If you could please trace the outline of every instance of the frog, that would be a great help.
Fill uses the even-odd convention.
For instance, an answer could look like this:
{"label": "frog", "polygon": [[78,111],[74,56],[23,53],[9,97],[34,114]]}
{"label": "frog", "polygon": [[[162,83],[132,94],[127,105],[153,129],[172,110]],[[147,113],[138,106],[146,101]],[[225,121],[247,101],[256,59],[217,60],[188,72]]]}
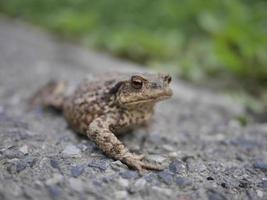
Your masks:
{"label": "frog", "polygon": [[32,97],[30,101],[32,105],[37,105],[45,107],[51,107],[61,112],[69,125],[75,132],[85,135],[99,147],[106,155],[127,165],[129,168],[137,170],[141,173],[147,170],[163,170],[163,165],[153,163],[144,160],[145,156],[133,153],[119,140],[118,136],[143,125],[148,124],[151,120],[154,113],[155,104],[160,101],[170,98],[173,94],[170,84],[172,80],[171,75],[160,73],[156,74],[152,73],[139,73],[121,74],[119,73],[114,76],[110,75],[102,77],[93,81],[87,78],[74,86],[70,86],[69,81],[51,81],[46,85],[39,89]]}

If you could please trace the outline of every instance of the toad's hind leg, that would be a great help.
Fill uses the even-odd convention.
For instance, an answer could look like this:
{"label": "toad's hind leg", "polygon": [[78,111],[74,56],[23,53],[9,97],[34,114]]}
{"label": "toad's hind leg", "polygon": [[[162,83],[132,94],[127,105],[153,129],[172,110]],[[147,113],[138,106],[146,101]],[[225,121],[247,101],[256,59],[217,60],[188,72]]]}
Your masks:
{"label": "toad's hind leg", "polygon": [[35,106],[52,107],[58,110],[62,110],[64,98],[65,98],[65,94],[67,86],[67,83],[64,81],[57,81],[59,82],[53,81],[51,81],[48,83],[34,94],[31,98],[30,101],[31,106],[33,107]]}

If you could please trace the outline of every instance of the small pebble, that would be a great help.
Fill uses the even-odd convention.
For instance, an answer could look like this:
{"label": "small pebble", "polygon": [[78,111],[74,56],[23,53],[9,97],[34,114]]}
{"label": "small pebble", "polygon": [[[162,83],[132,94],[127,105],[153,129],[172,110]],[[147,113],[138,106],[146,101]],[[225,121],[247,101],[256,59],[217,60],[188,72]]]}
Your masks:
{"label": "small pebble", "polygon": [[16,166],[14,164],[10,163],[7,167],[6,170],[11,174],[15,174],[16,172]]}
{"label": "small pebble", "polygon": [[51,158],[50,161],[50,165],[54,168],[59,169],[60,168],[59,165],[59,160],[58,162],[57,158]]}
{"label": "small pebble", "polygon": [[84,171],[84,166],[75,166],[71,168],[71,173],[73,177],[77,177],[81,175]]}
{"label": "small pebble", "polygon": [[86,151],[88,148],[88,146],[84,144],[78,144],[78,148],[81,149],[82,152]]}
{"label": "small pebble", "polygon": [[63,151],[62,154],[66,157],[74,157],[76,158],[81,157],[81,150],[74,145],[70,144],[71,145],[67,145]]}
{"label": "small pebble", "polygon": [[148,154],[147,159],[158,163],[162,163],[165,159],[166,161],[166,158],[162,156],[158,155],[149,155]]}
{"label": "small pebble", "polygon": [[49,186],[54,185],[60,183],[64,181],[64,177],[60,174],[54,173],[56,174],[53,174],[52,178],[48,179],[47,179],[45,183],[47,184],[45,185],[51,185]]}
{"label": "small pebble", "polygon": [[27,154],[28,154],[28,146],[27,145],[23,145],[20,149],[19,147],[19,151],[23,153],[24,155]]}
{"label": "small pebble", "polygon": [[83,186],[83,182],[79,179],[74,178],[70,178],[69,181],[69,183],[71,187],[74,191],[81,192],[84,190]]}
{"label": "small pebble", "polygon": [[134,179],[138,177],[139,176],[137,172],[136,171],[126,170],[128,171],[121,172],[120,175],[122,178],[129,179]]}
{"label": "small pebble", "polygon": [[178,155],[177,152],[171,152],[168,154],[169,158],[173,159],[177,158]]}
{"label": "small pebble", "polygon": [[121,187],[125,188],[129,186],[129,181],[128,180],[123,178],[119,178],[117,181]]}
{"label": "small pebble", "polygon": [[30,157],[26,157],[24,160],[31,168],[35,165],[38,159],[36,158]]}
{"label": "small pebble", "polygon": [[27,163],[23,161],[21,161],[17,163],[16,168],[16,172],[19,173],[24,170],[27,166]]}
{"label": "small pebble", "polygon": [[137,180],[134,184],[134,186],[135,190],[139,191],[139,190],[143,189],[146,184],[146,180],[143,178],[141,178]]}
{"label": "small pebble", "polygon": [[127,199],[128,195],[128,192],[126,191],[117,191],[113,194],[115,195],[115,199],[124,199],[122,200]]}
{"label": "small pebble", "polygon": [[260,190],[256,190],[257,195],[259,198],[263,198],[264,193]]}
{"label": "small pebble", "polygon": [[48,186],[48,191],[50,195],[53,200],[62,199],[60,197],[62,193],[62,192],[61,188],[55,185],[53,186]]}
{"label": "small pebble", "polygon": [[153,173],[149,173],[149,174],[144,175],[144,179],[148,182],[150,183],[157,182],[158,182],[157,177],[157,175]]}
{"label": "small pebble", "polygon": [[163,194],[170,197],[170,195],[171,197],[173,193],[171,189],[161,188],[156,186],[152,186],[152,189],[155,191]]}
{"label": "small pebble", "polygon": [[191,184],[191,181],[183,177],[176,177],[175,181],[177,186],[183,187],[187,186]]}
{"label": "small pebble", "polygon": [[94,185],[98,187],[102,187],[102,183],[104,183],[98,180],[94,180],[92,181],[93,185]]}
{"label": "small pebble", "polygon": [[191,172],[202,173],[207,171],[207,168],[205,164],[203,163],[201,162],[203,161],[190,161],[192,162],[188,162],[188,170]]}
{"label": "small pebble", "polygon": [[162,148],[170,152],[174,151],[175,150],[173,146],[167,144],[163,144],[165,145],[162,145]]}
{"label": "small pebble", "polygon": [[106,171],[109,166],[109,163],[107,161],[103,160],[97,160],[95,159],[91,161],[88,165],[90,167],[97,168],[103,171]]}
{"label": "small pebble", "polygon": [[125,165],[119,160],[115,160],[117,161],[113,161],[112,164],[112,165],[123,166]]}
{"label": "small pebble", "polygon": [[173,181],[173,176],[170,172],[164,171],[160,172],[159,171],[158,175],[160,179],[161,180],[163,180],[161,181],[168,185],[172,185],[171,184]]}
{"label": "small pebble", "polygon": [[174,160],[174,161],[170,163],[169,168],[170,171],[174,173],[179,173],[177,174],[181,173],[185,173],[186,169],[186,167],[183,163],[182,161],[178,160]]}
{"label": "small pebble", "polygon": [[208,193],[208,200],[226,200],[226,199],[223,194],[220,193],[214,190],[210,190],[206,193]]}
{"label": "small pebble", "polygon": [[103,177],[102,180],[104,183],[109,183],[114,181],[114,177],[112,176],[106,176],[108,177]]}
{"label": "small pebble", "polygon": [[262,188],[267,189],[267,180],[263,180],[261,183]]}
{"label": "small pebble", "polygon": [[162,142],[162,136],[158,134],[149,134],[148,139],[147,137],[147,141],[152,143],[153,144],[158,145],[162,145],[163,140]]}
{"label": "small pebble", "polygon": [[4,157],[5,157],[9,159],[18,158],[23,158],[24,156],[24,154],[20,151],[13,149],[8,149],[4,151]]}
{"label": "small pebble", "polygon": [[254,168],[258,169],[264,172],[267,172],[267,163],[265,162],[258,162],[254,163]]}
{"label": "small pebble", "polygon": [[116,161],[111,162],[111,168],[116,171],[120,171],[123,167],[123,169],[127,169],[128,171],[128,167],[120,161],[118,160]]}

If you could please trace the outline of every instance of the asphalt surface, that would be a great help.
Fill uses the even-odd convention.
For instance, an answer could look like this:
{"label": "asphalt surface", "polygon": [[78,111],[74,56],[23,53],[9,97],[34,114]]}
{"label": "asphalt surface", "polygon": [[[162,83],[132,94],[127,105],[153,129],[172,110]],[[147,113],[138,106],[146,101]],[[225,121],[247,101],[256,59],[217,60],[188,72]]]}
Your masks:
{"label": "asphalt surface", "polygon": [[216,93],[175,80],[172,85],[174,92],[173,98],[158,105],[153,121],[147,129],[141,128],[122,137],[121,140],[134,152],[145,153],[147,158],[164,164],[167,168],[161,172],[149,172],[141,176],[134,171],[130,170],[120,162],[108,158],[87,138],[79,136],[69,129],[63,118],[57,113],[40,109],[28,110],[27,99],[40,87],[52,79],[79,80],[86,75],[91,77],[93,73],[103,73],[107,71],[144,71],[142,67],[101,54],[90,51],[82,47],[69,44],[28,25],[1,18],[0,23],[0,199],[80,199],[179,199],[183,200],[200,199],[218,200],[229,199],[267,199],[267,124],[254,122],[244,123],[243,118],[247,116],[242,106],[221,94]]}

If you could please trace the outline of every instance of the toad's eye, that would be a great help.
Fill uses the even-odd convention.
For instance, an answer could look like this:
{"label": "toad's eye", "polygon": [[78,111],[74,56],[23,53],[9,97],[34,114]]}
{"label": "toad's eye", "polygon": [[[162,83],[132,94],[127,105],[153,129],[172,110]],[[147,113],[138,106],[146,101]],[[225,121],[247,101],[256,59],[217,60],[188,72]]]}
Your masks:
{"label": "toad's eye", "polygon": [[141,89],[143,85],[143,81],[134,77],[133,77],[131,81],[131,84],[133,88],[137,89]]}

